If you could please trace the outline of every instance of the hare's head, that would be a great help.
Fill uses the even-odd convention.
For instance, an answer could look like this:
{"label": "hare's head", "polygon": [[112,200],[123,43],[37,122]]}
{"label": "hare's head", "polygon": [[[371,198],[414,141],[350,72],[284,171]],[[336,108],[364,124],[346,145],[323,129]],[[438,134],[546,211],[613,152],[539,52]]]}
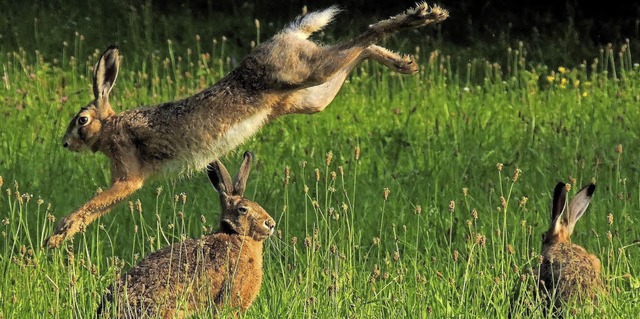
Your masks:
{"label": "hare's head", "polygon": [[551,218],[551,224],[549,230],[543,234],[543,246],[547,246],[559,243],[568,242],[577,221],[584,213],[588,207],[593,193],[594,193],[596,186],[593,184],[583,187],[570,202],[567,208],[566,201],[567,184],[560,182],[555,187],[552,205]]}
{"label": "hare's head", "polygon": [[118,72],[120,60],[118,49],[114,46],[110,46],[102,55],[93,70],[93,86],[94,100],[80,110],[70,122],[62,141],[64,147],[76,152],[80,151],[89,150],[96,151],[95,143],[100,135],[104,121],[115,114],[109,103],[109,94],[115,83]]}
{"label": "hare's head", "polygon": [[208,176],[212,184],[219,194],[222,210],[220,222],[220,228],[222,232],[239,234],[249,236],[256,240],[263,240],[270,236],[273,232],[275,227],[275,221],[260,205],[243,197],[247,179],[251,168],[251,162],[252,156],[250,152],[245,152],[243,161],[234,181],[233,182],[226,168],[218,159],[210,164],[207,169]]}

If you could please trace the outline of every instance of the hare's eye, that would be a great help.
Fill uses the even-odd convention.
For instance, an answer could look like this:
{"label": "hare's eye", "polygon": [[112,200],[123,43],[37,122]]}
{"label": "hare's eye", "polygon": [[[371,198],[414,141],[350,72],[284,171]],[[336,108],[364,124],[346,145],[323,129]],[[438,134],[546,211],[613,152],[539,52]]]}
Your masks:
{"label": "hare's eye", "polygon": [[85,116],[82,116],[78,118],[78,124],[82,126],[86,125],[89,121],[89,118]]}
{"label": "hare's eye", "polygon": [[248,208],[243,206],[237,208],[238,213],[242,215],[247,214],[248,210]]}

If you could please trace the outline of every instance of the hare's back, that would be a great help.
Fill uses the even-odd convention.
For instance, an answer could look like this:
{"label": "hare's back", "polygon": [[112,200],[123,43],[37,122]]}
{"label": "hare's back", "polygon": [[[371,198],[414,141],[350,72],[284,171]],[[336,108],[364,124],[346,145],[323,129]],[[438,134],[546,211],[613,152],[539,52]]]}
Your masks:
{"label": "hare's back", "polygon": [[540,276],[547,290],[551,291],[555,290],[556,295],[564,300],[568,300],[574,297],[585,298],[593,298],[597,289],[602,288],[602,282],[600,277],[599,264],[595,264],[593,255],[589,254],[585,249],[579,246],[565,243],[550,246],[543,255],[544,259],[540,269]]}

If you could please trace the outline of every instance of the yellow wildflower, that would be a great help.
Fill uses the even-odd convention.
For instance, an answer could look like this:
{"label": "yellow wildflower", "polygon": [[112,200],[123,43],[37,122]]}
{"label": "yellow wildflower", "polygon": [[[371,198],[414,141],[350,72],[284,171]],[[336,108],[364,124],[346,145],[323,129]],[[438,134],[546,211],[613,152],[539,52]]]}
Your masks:
{"label": "yellow wildflower", "polygon": [[559,83],[560,88],[564,88],[562,89],[566,88],[566,86],[568,82],[569,81],[565,78],[561,78],[560,85]]}
{"label": "yellow wildflower", "polygon": [[548,75],[550,76],[547,76],[547,80],[549,83],[553,83],[555,79],[556,78],[552,75]]}
{"label": "yellow wildflower", "polygon": [[567,71],[567,69],[565,67],[561,66],[557,68],[559,69],[558,70],[561,74],[565,74]]}

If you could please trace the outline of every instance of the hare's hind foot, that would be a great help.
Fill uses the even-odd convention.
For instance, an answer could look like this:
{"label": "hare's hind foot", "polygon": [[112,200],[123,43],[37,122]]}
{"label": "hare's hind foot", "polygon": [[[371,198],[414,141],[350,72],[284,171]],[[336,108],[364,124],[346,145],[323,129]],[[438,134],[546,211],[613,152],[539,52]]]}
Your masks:
{"label": "hare's hind foot", "polygon": [[407,10],[403,13],[397,15],[385,20],[370,25],[370,29],[382,33],[388,33],[403,29],[416,28],[443,21],[447,19],[449,15],[448,11],[436,5],[430,7],[426,2],[422,2],[415,7]]}

